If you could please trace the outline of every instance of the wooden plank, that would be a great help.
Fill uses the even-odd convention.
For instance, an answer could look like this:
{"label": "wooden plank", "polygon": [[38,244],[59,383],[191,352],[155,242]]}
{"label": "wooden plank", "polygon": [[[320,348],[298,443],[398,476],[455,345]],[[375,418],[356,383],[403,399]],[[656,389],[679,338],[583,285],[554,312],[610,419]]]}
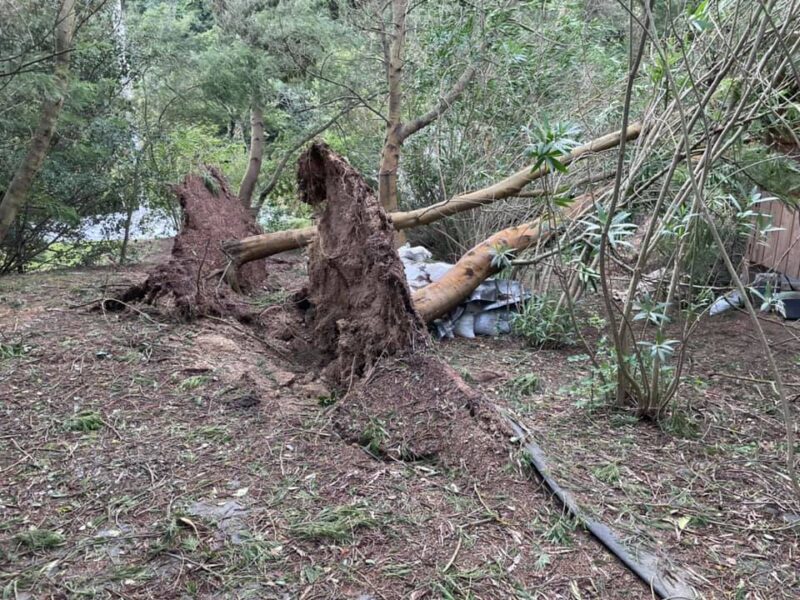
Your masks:
{"label": "wooden plank", "polygon": [[767,235],[763,243],[758,243],[755,237],[751,238],[748,244],[747,257],[751,264],[757,264],[772,270],[778,271],[793,277],[800,277],[800,221],[800,211],[786,206],[778,201],[772,201],[761,206],[760,212],[771,215],[772,219],[771,225],[783,229],[781,231],[771,232]]}
{"label": "wooden plank", "polygon": [[768,262],[765,266],[767,266],[772,270],[776,270],[780,254],[779,249],[783,242],[785,224],[783,221],[783,211],[782,204],[774,200],[771,204],[773,219],[773,225],[782,229],[774,233],[774,238],[769,243],[771,252],[767,252]]}
{"label": "wooden plank", "polygon": [[800,211],[794,209],[790,211],[793,216],[792,223],[792,239],[784,266],[784,272],[791,277],[800,278]]}

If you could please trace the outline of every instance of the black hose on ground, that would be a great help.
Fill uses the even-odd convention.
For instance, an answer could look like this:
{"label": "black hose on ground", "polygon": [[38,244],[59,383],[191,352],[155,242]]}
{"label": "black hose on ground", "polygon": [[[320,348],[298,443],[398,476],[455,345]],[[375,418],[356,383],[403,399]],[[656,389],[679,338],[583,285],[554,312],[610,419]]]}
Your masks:
{"label": "black hose on ground", "polygon": [[696,596],[688,585],[676,580],[677,584],[670,584],[660,572],[636,560],[618,540],[610,528],[588,516],[579,506],[570,493],[562,488],[551,476],[542,450],[530,437],[529,433],[512,417],[507,414],[505,416],[528,456],[531,465],[550,491],[573,517],[585,526],[588,531],[626,567],[649,587],[661,600],[693,600]]}

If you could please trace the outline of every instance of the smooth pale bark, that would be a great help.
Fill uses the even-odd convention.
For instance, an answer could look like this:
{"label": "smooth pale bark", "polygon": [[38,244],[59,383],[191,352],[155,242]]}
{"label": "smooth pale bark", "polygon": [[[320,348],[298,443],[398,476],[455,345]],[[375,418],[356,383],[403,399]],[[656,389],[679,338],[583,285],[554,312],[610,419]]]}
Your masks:
{"label": "smooth pale bark", "polygon": [[0,203],[0,244],[5,239],[20,209],[27,200],[33,183],[45,159],[53,134],[58,117],[68,90],[70,53],[75,27],[75,0],[63,0],[58,14],[55,32],[55,59],[53,95],[43,101],[39,123],[32,139],[25,157],[15,173]]}
{"label": "smooth pale bark", "polygon": [[[549,169],[543,165],[536,169],[528,167],[495,184],[477,191],[460,195],[452,199],[427,207],[410,211],[391,214],[396,229],[405,229],[428,224],[442,218],[507,198],[514,197],[522,191],[525,186],[549,173]],[[623,136],[621,130],[596,139],[574,149],[560,161],[566,166],[586,155],[610,149],[618,145]],[[641,124],[634,124],[627,129],[626,139],[630,140],[638,137],[642,130]]]}
{"label": "smooth pale bark", "polygon": [[263,113],[261,108],[258,104],[254,104],[251,109],[250,121],[251,123],[251,137],[249,155],[248,167],[241,182],[238,197],[245,207],[250,207],[257,182],[260,172],[263,159],[265,138],[264,133],[264,126]]}
{"label": "smooth pale bark", "polygon": [[414,306],[424,321],[429,322],[448,313],[470,295],[484,280],[498,271],[491,263],[497,249],[510,250],[519,252],[551,237],[561,224],[577,219],[593,208],[595,194],[589,193],[575,199],[570,205],[559,209],[555,217],[540,218],[528,223],[503,230],[495,234],[469,251],[438,281],[416,291],[413,295]]}
{"label": "smooth pale bark", "polygon": [[[442,218],[501,200],[519,195],[525,186],[549,173],[548,169],[543,166],[537,169],[528,166],[507,178],[486,188],[457,196],[449,200],[416,210],[390,213],[395,229],[401,230],[431,223]],[[265,234],[226,242],[223,248],[234,262],[239,265],[275,254],[307,245],[315,236],[317,228],[311,227]],[[572,150],[561,162],[566,165],[588,155],[610,149],[618,145],[623,133],[618,131],[603,136]],[[636,138],[642,133],[642,127],[639,123],[629,126],[625,136],[629,141]]]}

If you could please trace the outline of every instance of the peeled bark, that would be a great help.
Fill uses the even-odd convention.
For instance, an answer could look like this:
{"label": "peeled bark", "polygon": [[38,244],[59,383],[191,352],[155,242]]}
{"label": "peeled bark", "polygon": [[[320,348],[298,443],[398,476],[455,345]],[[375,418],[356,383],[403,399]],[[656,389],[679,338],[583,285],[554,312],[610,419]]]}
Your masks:
{"label": "peeled bark", "polygon": [[498,249],[511,250],[518,252],[529,248],[538,242],[549,238],[560,224],[578,219],[593,207],[594,193],[588,193],[574,200],[569,206],[560,208],[554,218],[540,218],[528,223],[503,230],[495,234],[469,251],[438,281],[416,291],[413,295],[414,306],[424,321],[429,322],[448,313],[466,298],[487,278],[500,270],[492,265],[492,259]]}
{"label": "peeled bark", "polygon": [[264,147],[264,124],[262,108],[255,103],[251,109],[251,138],[248,167],[241,182],[238,197],[245,207],[250,208],[253,195],[260,172],[263,159]]}
{"label": "peeled bark", "polygon": [[[547,167],[543,166],[536,169],[528,166],[502,181],[477,191],[460,195],[446,201],[412,211],[396,212],[390,214],[395,230],[401,230],[431,223],[443,218],[504,199],[518,196],[526,185],[549,174]],[[310,243],[316,235],[316,228],[312,226],[304,228],[265,234],[225,242],[224,247],[227,254],[239,265],[289,250],[302,247]],[[588,155],[616,147],[620,142],[622,132],[618,131],[603,136],[572,150],[561,162],[566,165]],[[636,139],[642,132],[642,124],[634,124],[628,127],[625,138],[628,140]]]}
{"label": "peeled bark", "polygon": [[20,209],[24,205],[34,181],[44,161],[52,138],[56,123],[68,90],[70,54],[76,24],[75,0],[63,0],[58,14],[55,33],[54,96],[45,99],[42,105],[40,120],[25,157],[15,173],[0,203],[0,244],[4,241]]}

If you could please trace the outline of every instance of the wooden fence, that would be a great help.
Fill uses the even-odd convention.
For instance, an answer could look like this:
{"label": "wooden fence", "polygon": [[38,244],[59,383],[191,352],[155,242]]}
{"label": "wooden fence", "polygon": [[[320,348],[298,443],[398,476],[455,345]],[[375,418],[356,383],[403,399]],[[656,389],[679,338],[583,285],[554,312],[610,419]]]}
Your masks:
{"label": "wooden fence", "polygon": [[762,266],[774,271],[783,273],[788,276],[800,278],[800,210],[787,206],[776,200],[759,205],[758,212],[772,215],[772,226],[782,228],[781,230],[768,233],[766,237],[758,241],[751,237],[746,256],[751,264]]}

